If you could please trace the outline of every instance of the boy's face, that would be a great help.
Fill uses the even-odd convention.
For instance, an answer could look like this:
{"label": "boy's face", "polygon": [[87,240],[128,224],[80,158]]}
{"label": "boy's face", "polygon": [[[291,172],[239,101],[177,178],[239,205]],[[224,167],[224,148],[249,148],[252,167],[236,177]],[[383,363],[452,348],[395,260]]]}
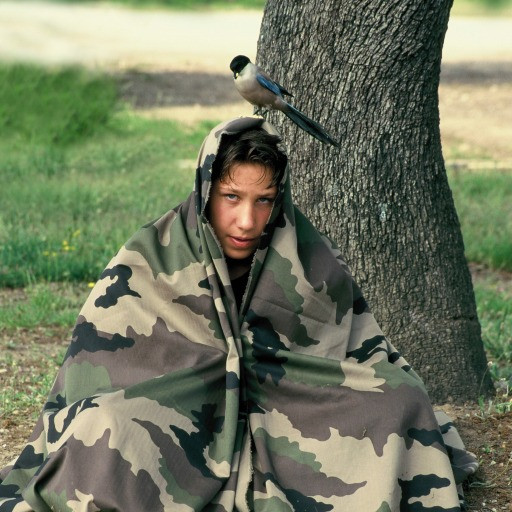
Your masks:
{"label": "boy's face", "polygon": [[270,171],[260,164],[248,163],[240,163],[234,165],[222,180],[216,180],[213,184],[209,201],[209,219],[212,226],[226,256],[235,259],[243,259],[249,257],[258,247],[260,238],[270,216],[277,193],[277,187],[271,184],[272,176]]}

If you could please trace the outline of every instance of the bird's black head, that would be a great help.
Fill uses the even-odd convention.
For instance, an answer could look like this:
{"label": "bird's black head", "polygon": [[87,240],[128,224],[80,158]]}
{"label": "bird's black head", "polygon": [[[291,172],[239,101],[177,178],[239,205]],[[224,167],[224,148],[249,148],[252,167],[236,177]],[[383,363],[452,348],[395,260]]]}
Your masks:
{"label": "bird's black head", "polygon": [[244,69],[247,64],[251,62],[249,58],[243,55],[239,55],[235,57],[234,57],[231,62],[230,64],[230,68],[233,72],[235,78],[236,78],[238,73],[239,73]]}

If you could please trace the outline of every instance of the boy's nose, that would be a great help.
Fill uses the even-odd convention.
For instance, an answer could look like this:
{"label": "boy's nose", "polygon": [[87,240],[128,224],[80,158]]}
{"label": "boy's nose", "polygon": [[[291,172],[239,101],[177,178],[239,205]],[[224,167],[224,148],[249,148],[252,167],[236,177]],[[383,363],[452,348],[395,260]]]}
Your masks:
{"label": "boy's nose", "polygon": [[253,228],[255,222],[255,218],[254,209],[251,205],[241,205],[240,209],[238,213],[237,222],[238,227],[245,230],[249,230]]}

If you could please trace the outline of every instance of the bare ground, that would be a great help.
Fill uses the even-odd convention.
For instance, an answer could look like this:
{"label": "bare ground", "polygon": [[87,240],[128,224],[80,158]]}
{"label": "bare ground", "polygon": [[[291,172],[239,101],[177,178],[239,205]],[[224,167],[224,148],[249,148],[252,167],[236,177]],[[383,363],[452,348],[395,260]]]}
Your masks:
{"label": "bare ground", "polygon": [[[512,170],[512,61],[501,61],[499,62],[482,62],[448,63],[443,65],[439,92],[442,142],[445,148],[460,147],[462,153],[480,154],[482,159],[491,158],[498,168]],[[479,165],[477,160],[467,165]]]}

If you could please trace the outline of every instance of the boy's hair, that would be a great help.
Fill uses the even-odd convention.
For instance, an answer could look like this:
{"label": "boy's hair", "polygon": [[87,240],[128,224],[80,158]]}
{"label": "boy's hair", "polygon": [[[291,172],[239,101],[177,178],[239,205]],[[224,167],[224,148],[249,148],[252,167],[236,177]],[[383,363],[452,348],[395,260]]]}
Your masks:
{"label": "boy's hair", "polygon": [[287,162],[287,156],[279,149],[278,145],[281,141],[280,137],[272,135],[261,129],[253,129],[232,135],[226,134],[222,138],[218,153],[212,167],[212,182],[219,180],[223,180],[226,176],[230,176],[231,171],[234,165],[242,163],[250,163],[259,164],[263,166],[271,172],[272,180],[272,185],[277,185],[280,181],[285,169]]}

